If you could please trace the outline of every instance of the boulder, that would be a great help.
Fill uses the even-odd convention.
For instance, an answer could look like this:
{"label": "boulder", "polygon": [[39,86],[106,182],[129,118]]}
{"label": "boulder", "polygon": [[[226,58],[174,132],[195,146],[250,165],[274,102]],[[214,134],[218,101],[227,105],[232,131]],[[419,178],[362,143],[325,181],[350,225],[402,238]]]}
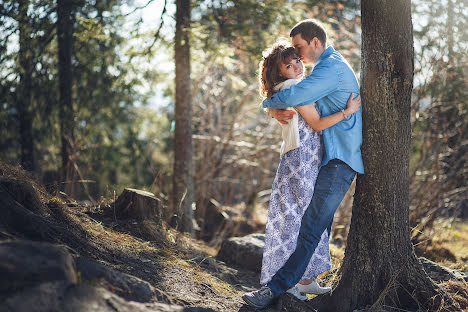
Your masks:
{"label": "boulder", "polygon": [[75,283],[77,279],[72,257],[65,247],[43,242],[21,241],[7,241],[0,243],[0,293],[10,292],[10,293],[23,288],[28,287],[49,281],[66,281],[69,283]]}
{"label": "boulder", "polygon": [[177,302],[165,293],[153,287],[149,283],[129,274],[123,273],[104,265],[86,258],[80,257],[75,260],[77,272],[79,273],[83,281],[95,282],[97,280],[103,280],[112,287],[114,292],[125,299],[140,302],[148,302],[155,298],[158,301],[172,304]]}
{"label": "boulder", "polygon": [[218,253],[217,257],[218,259],[227,263],[236,265],[249,270],[258,271],[261,269],[263,254],[264,242],[265,238],[264,234],[252,234],[242,237],[234,237],[224,240]]}
{"label": "boulder", "polygon": [[2,212],[0,215],[0,228],[2,232],[8,235],[37,240],[50,240],[59,234],[47,218],[50,214],[50,210],[41,202],[37,193],[31,185],[23,181],[19,181],[12,179],[4,178],[0,178],[0,205]]}
{"label": "boulder", "polygon": [[161,303],[147,303],[145,304],[126,300],[101,287],[95,287],[85,283],[79,284],[71,284],[65,281],[44,283],[24,290],[5,300],[0,306],[0,312],[65,312],[69,311],[106,312],[175,312],[190,311],[190,309],[185,309],[181,306]]}
{"label": "boulder", "polygon": [[8,178],[0,177],[0,205],[1,209],[0,218],[0,240],[11,239],[24,239],[36,241],[46,241],[52,243],[60,243],[65,244],[74,248],[79,248],[87,243],[86,234],[80,225],[74,222],[70,216],[67,208],[59,201],[49,201],[46,206],[42,201],[40,195],[41,191],[39,186],[33,187],[34,182],[28,181],[22,181]]}
{"label": "boulder", "polygon": [[47,214],[49,211],[47,207],[42,203],[36,191],[32,185],[26,181],[0,177],[0,188],[4,194],[13,199],[28,210],[42,215]]}
{"label": "boulder", "polygon": [[147,219],[160,220],[162,216],[162,205],[160,200],[152,193],[136,189],[126,188],[114,203],[112,208],[114,209],[115,215],[118,219],[126,219],[133,218],[142,221]]}

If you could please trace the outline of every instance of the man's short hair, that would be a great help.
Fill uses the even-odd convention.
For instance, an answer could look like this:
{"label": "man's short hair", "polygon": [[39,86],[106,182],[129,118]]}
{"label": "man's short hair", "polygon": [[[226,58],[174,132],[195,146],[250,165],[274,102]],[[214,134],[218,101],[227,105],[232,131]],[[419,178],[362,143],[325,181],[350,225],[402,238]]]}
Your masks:
{"label": "man's short hair", "polygon": [[306,19],[296,24],[292,29],[290,33],[290,37],[293,37],[301,33],[301,37],[305,40],[310,44],[310,41],[316,36],[325,48],[326,46],[326,33],[324,28],[320,22],[314,19]]}

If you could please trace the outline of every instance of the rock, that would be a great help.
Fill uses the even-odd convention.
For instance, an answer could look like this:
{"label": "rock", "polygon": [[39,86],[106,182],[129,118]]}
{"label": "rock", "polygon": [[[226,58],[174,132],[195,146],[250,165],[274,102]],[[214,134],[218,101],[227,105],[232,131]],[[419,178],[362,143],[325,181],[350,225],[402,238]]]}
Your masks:
{"label": "rock", "polygon": [[161,243],[167,242],[168,240],[167,233],[167,229],[166,225],[161,222],[162,221],[157,222],[149,220],[143,220],[145,221],[140,222],[139,227],[140,234],[143,239],[150,241],[155,241]]}
{"label": "rock", "polygon": [[438,282],[450,280],[458,280],[462,279],[468,282],[468,274],[456,271],[445,267],[423,257],[420,257],[419,259],[429,277],[435,281]]}
{"label": "rock", "polygon": [[128,188],[126,188],[114,203],[115,214],[117,218],[122,219],[134,218],[140,220],[151,219],[160,220],[162,216],[162,205],[160,200],[156,198],[154,194],[149,192]]}
{"label": "rock", "polygon": [[7,195],[13,199],[18,203],[30,211],[41,214],[47,214],[48,210],[46,206],[41,202],[37,193],[33,186],[29,183],[25,181],[5,178],[1,177],[0,180],[0,189]]}
{"label": "rock", "polygon": [[252,234],[242,237],[235,237],[224,240],[218,253],[217,258],[220,260],[230,264],[234,264],[250,270],[257,271],[261,269],[265,236],[262,234]]}
{"label": "rock", "polygon": [[50,210],[41,202],[36,192],[32,186],[24,181],[20,181],[4,178],[0,178],[0,206],[2,209],[0,216],[0,229],[7,234],[19,237],[37,240],[49,240],[53,237],[57,237],[58,233],[47,219],[50,214]]}
{"label": "rock", "polygon": [[200,212],[200,215],[196,214],[196,223],[200,225],[200,229],[199,238],[211,244],[217,245],[221,243],[224,237],[238,237],[247,235],[254,232],[258,229],[258,226],[252,218],[245,215],[242,210],[235,207],[224,206],[220,203],[213,199],[204,207],[203,212]]}
{"label": "rock", "polygon": [[172,304],[177,302],[177,301],[161,291],[151,286],[149,283],[129,274],[123,273],[96,262],[82,257],[80,257],[75,260],[77,270],[84,281],[93,281],[96,279],[102,279],[112,286],[114,292],[125,299],[140,302],[148,302],[152,299]]}
{"label": "rock", "polygon": [[63,281],[61,282],[54,282],[44,283],[20,292],[4,301],[0,306],[0,312],[65,312],[69,311],[104,312],[175,312],[190,311],[189,309],[185,309],[181,306],[161,303],[146,303],[146,304],[124,300],[124,299],[101,287],[94,287],[85,283],[79,284],[71,284]]}
{"label": "rock", "polygon": [[0,177],[0,205],[1,209],[0,218],[0,239],[11,238],[15,238],[39,241],[45,241],[53,243],[62,243],[75,248],[82,246],[88,242],[85,239],[86,233],[69,216],[67,211],[61,203],[57,201],[51,201],[46,205],[42,203],[37,192],[30,182],[21,181]]}
{"label": "rock", "polygon": [[66,281],[70,283],[75,283],[77,279],[72,258],[65,247],[42,242],[22,241],[9,241],[0,243],[0,292],[13,292],[19,289],[39,284],[48,281]]}

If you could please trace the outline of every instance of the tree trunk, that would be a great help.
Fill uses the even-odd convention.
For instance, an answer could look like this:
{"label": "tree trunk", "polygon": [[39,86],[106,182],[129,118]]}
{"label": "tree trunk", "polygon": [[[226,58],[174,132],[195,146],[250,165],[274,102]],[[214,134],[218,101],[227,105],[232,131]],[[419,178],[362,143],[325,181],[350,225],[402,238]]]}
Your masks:
{"label": "tree trunk", "polygon": [[119,219],[126,219],[133,218],[141,221],[149,219],[157,222],[161,222],[162,213],[163,215],[161,201],[155,197],[154,194],[146,191],[129,188],[125,188],[121,195],[117,199],[114,203],[114,207],[113,208],[115,217]]}
{"label": "tree trunk", "polygon": [[449,64],[453,64],[454,52],[454,31],[456,31],[454,28],[454,23],[455,19],[454,8],[453,0],[448,0],[447,7],[447,38],[448,56],[447,54]]}
{"label": "tree trunk", "polygon": [[73,181],[75,177],[74,163],[72,158],[74,145],[74,119],[72,97],[72,66],[71,61],[73,40],[73,25],[74,21],[72,9],[72,4],[73,0],[57,0],[57,23],[58,45],[58,57],[59,89],[60,93],[59,102],[59,115],[60,121],[62,166],[61,171],[61,181],[66,182],[61,189],[73,196],[74,190],[74,186]]}
{"label": "tree trunk", "polygon": [[19,3],[19,14],[18,18],[19,36],[19,51],[18,55],[19,67],[20,81],[17,94],[18,108],[18,115],[21,151],[21,165],[26,170],[34,172],[36,168],[34,153],[34,140],[32,122],[33,124],[32,103],[32,74],[34,65],[33,62],[33,54],[31,50],[31,26],[29,22],[28,12],[29,0],[21,0]]}
{"label": "tree trunk", "polygon": [[191,126],[192,120],[191,93],[189,32],[190,22],[190,0],[177,0],[176,25],[175,43],[176,89],[175,118],[175,142],[174,153],[175,157],[173,179],[173,196],[172,201],[174,209],[180,215],[179,228],[183,232],[193,233],[193,212],[192,208],[193,196],[193,189],[192,130]]}
{"label": "tree trunk", "polygon": [[441,305],[455,309],[457,304],[428,277],[415,255],[410,239],[409,218],[409,162],[411,133],[410,118],[411,97],[413,78],[413,44],[410,0],[389,1],[385,0],[363,0],[361,4],[362,22],[362,90],[361,94],[363,105],[363,157],[366,173],[358,178],[345,257],[341,272],[341,279],[337,288],[330,296],[322,298],[316,304],[320,311],[349,311],[371,307],[371,310],[381,310],[383,306],[414,310],[437,310]]}

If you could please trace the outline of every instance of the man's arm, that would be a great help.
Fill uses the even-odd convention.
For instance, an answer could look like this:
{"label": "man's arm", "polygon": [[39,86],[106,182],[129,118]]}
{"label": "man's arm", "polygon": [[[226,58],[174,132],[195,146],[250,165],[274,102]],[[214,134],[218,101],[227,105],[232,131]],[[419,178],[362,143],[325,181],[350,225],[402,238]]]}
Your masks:
{"label": "man's arm", "polygon": [[297,84],[293,85],[289,88],[274,94],[271,98],[263,101],[263,107],[276,108],[283,109],[289,107],[296,107],[310,104],[337,90],[339,86],[339,73],[331,67],[327,66],[320,66],[315,68],[311,74],[303,80]]}
{"label": "man's arm", "polygon": [[288,124],[288,121],[293,118],[294,114],[296,114],[296,112],[292,110],[278,109],[274,109],[268,108],[268,113],[276,119],[279,123],[284,124]]}

